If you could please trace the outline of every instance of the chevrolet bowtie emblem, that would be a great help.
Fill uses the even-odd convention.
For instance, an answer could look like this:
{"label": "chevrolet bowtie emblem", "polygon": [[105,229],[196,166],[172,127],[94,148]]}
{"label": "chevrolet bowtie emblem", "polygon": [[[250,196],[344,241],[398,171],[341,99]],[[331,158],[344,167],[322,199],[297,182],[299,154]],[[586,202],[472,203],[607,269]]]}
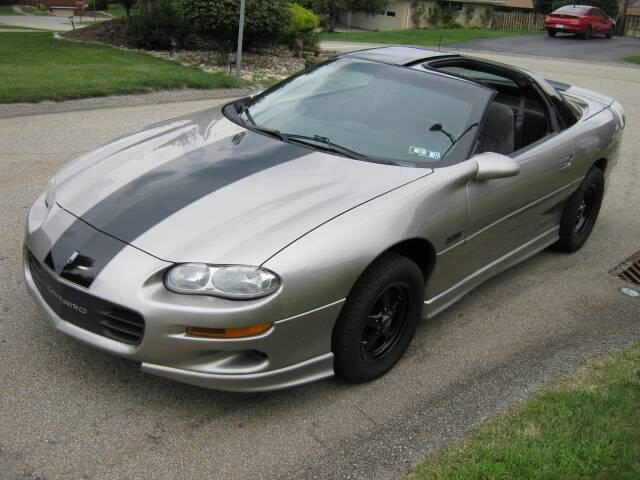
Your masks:
{"label": "chevrolet bowtie emblem", "polygon": [[73,263],[77,258],[80,254],[78,251],[74,251],[69,257],[66,262],[66,265],[69,265]]}

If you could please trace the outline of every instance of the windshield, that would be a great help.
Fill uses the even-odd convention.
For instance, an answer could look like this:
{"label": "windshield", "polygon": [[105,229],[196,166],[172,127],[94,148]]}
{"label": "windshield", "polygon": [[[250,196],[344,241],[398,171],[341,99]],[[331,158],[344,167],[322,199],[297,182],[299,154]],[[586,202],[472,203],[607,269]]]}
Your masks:
{"label": "windshield", "polygon": [[303,72],[271,88],[246,103],[246,110],[255,125],[278,131],[287,135],[320,136],[334,144],[369,157],[389,159],[398,164],[416,166],[442,166],[465,160],[486,105],[494,92],[490,89],[447,76],[350,58],[341,58]]}
{"label": "windshield", "polygon": [[554,14],[582,14],[586,12],[590,7],[577,6],[573,5],[568,5],[570,6],[564,6],[551,13]]}

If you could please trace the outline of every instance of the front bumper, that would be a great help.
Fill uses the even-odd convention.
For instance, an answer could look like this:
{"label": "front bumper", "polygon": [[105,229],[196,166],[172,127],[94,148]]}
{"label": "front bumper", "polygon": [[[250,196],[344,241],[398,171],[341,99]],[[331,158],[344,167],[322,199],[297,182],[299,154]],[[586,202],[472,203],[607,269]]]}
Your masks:
{"label": "front bumper", "polygon": [[[174,294],[164,289],[161,273],[169,264],[127,245],[107,266],[87,290],[56,275],[41,261],[48,247],[44,239],[55,237],[54,232],[61,228],[49,225],[53,220],[43,220],[42,215],[66,222],[64,211],[43,212],[41,205],[36,205],[29,215],[23,261],[25,284],[44,315],[57,330],[85,344],[140,363],[143,371],[175,380],[214,389],[249,392],[272,390],[306,383],[333,375],[333,356],[331,352],[331,332],[344,300],[340,300],[304,313],[287,315],[277,296],[246,302]],[[97,303],[120,305],[139,313],[144,319],[144,332],[137,344],[128,343],[111,338],[99,329],[92,329],[72,318],[71,308],[87,308],[91,317],[92,297]],[[186,326],[224,328],[232,326],[244,326],[272,321],[273,327],[260,335],[234,339],[199,338],[186,335]],[[44,285],[41,272],[32,272],[28,252],[46,272]],[[51,295],[50,290],[64,293]]]}

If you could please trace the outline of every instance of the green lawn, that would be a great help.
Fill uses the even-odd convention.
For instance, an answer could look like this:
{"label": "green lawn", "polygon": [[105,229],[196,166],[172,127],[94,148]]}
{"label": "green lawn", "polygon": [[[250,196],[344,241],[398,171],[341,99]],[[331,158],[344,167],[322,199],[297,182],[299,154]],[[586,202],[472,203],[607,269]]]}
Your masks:
{"label": "green lawn", "polygon": [[0,15],[20,15],[13,10],[12,6],[6,5],[0,5]]}
{"label": "green lawn", "polygon": [[625,61],[637,64],[640,64],[640,55],[635,55],[633,56],[629,56],[624,58]]}
{"label": "green lawn", "polygon": [[48,33],[21,33],[4,32],[0,38],[0,103],[31,102],[46,100],[59,100],[96,96],[142,92],[161,89],[235,87],[236,83],[234,78],[222,73],[207,73],[200,70],[181,66],[173,62],[152,57],[143,53],[128,52],[105,46],[73,43],[55,39]]}
{"label": "green lawn", "polygon": [[[20,30],[34,32],[46,32],[49,30],[43,29],[38,29],[27,27],[10,25],[8,24],[0,24],[0,31],[7,30]],[[6,38],[3,35],[2,39]],[[1,60],[0,64],[2,64]]]}
{"label": "green lawn", "polygon": [[591,366],[588,370],[554,388],[542,392],[521,406],[515,408],[506,414],[481,426],[469,434],[466,439],[439,452],[420,466],[407,478],[415,480],[473,479],[546,480],[569,479],[628,480],[640,478],[640,344],[632,348]]}
{"label": "green lawn", "polygon": [[422,29],[369,32],[341,33],[327,33],[321,34],[321,40],[332,41],[347,41],[372,43],[399,44],[429,46],[438,45],[441,39],[442,44],[454,43],[485,38],[490,38],[528,34],[537,34],[537,32],[529,32],[509,30],[498,30],[475,28],[470,29]]}

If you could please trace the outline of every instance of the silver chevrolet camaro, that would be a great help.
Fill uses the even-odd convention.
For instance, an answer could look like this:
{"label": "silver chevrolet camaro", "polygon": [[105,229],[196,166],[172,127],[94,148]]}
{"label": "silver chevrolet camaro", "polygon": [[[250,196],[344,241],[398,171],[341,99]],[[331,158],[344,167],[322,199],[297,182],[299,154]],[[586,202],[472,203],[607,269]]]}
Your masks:
{"label": "silver chevrolet camaro", "polygon": [[63,166],[28,213],[24,251],[24,272],[27,287],[45,316],[57,330],[85,343],[140,363],[144,371],[180,381],[222,390],[261,391],[296,385],[334,375],[361,383],[383,375],[398,361],[410,343],[420,317],[431,318],[491,276],[550,246],[562,252],[574,252],[584,244],[594,227],[610,173],[616,164],[625,121],[622,105],[603,95],[570,85],[545,80],[525,70],[470,57],[414,48],[388,47],[345,54],[300,73],[259,94],[229,104],[156,124],[115,140]]}

